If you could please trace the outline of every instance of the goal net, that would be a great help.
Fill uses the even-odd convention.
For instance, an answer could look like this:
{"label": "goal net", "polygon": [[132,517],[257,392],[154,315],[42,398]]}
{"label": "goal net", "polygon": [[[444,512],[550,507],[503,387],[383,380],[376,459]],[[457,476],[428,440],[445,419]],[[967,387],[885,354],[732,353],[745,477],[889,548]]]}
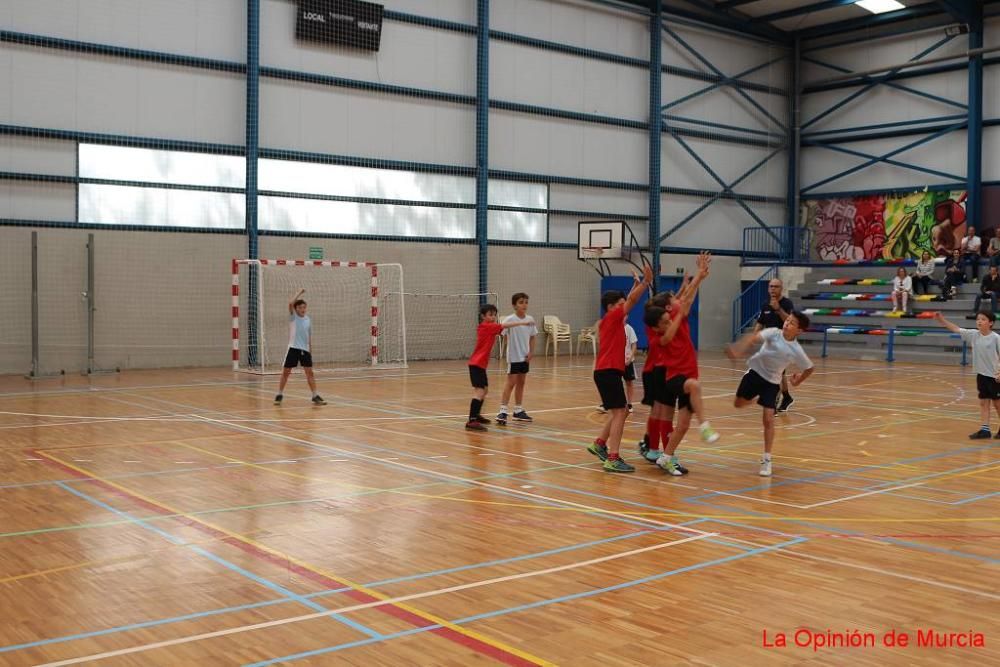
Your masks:
{"label": "goal net", "polygon": [[234,370],[268,374],[280,372],[289,346],[290,332],[289,303],[300,289],[306,290],[301,298],[307,302],[307,314],[311,320],[311,351],[316,372],[370,368],[405,368],[407,359],[403,289],[402,265],[359,262],[260,259],[262,260],[233,260],[232,306],[233,310],[232,361]]}
{"label": "goal net", "polygon": [[463,293],[457,294],[408,292],[399,294],[386,294],[388,300],[401,300],[407,315],[407,352],[409,360],[443,360],[468,359],[474,351],[479,308],[481,302],[497,304],[497,295],[493,293]]}

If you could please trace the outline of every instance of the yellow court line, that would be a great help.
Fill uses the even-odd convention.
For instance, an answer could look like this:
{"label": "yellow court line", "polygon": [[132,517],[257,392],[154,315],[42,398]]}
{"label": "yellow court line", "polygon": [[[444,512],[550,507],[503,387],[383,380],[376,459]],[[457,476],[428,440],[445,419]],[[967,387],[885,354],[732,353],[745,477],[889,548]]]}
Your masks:
{"label": "yellow court line", "polygon": [[[244,536],[181,511],[165,503],[148,497],[114,481],[104,479],[83,468],[64,461],[46,452],[38,451],[38,454],[68,468],[115,488],[134,497],[183,517],[188,520],[229,536],[237,540],[285,560],[378,600],[388,600],[392,598],[382,593],[333,574]],[[555,667],[553,663],[469,629],[455,624],[427,612],[402,603],[396,603],[395,606],[443,627],[539,665]]]}

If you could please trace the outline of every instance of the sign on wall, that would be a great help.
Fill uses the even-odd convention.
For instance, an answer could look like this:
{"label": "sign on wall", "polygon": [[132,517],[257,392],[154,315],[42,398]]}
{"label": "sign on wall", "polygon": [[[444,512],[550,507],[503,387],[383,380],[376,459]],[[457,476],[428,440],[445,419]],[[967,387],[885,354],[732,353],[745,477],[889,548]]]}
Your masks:
{"label": "sign on wall", "polygon": [[299,0],[296,23],[296,38],[309,41],[347,45],[356,48],[375,51],[379,51],[383,17],[384,6],[359,0]]}

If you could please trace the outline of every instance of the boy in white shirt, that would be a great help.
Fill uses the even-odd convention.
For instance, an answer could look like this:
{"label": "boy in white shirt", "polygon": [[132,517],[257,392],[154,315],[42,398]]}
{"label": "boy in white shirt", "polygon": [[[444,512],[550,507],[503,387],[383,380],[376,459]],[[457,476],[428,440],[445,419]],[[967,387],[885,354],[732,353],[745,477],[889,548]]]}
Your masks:
{"label": "boy in white shirt", "polygon": [[626,391],[627,409],[628,413],[633,413],[633,408],[632,404],[634,393],[634,382],[636,378],[634,364],[637,348],[637,335],[634,329],[626,322],[625,327],[626,341],[625,360],[626,364],[625,368],[624,379]]}
{"label": "boy in white shirt", "polygon": [[736,392],[734,407],[741,408],[749,405],[755,397],[762,408],[764,449],[760,465],[760,476],[771,476],[771,455],[774,437],[775,413],[782,375],[789,366],[795,366],[800,372],[791,376],[789,382],[791,386],[798,386],[813,373],[813,364],[796,339],[802,331],[808,329],[810,322],[808,317],[802,313],[793,311],[786,319],[781,329],[769,328],[747,336],[726,349],[726,355],[733,359],[742,357],[753,345],[762,344],[761,348],[747,361],[748,369]]}
{"label": "boy in white shirt", "polygon": [[[973,354],[973,366],[976,372],[977,387],[980,406],[981,426],[977,432],[969,435],[969,439],[991,439],[990,421],[990,403],[1000,417],[1000,335],[992,331],[993,315],[988,311],[980,311],[976,318],[977,329],[964,329],[947,320],[939,311],[934,318],[950,331],[961,335],[963,341],[971,345]],[[999,429],[995,438],[1000,439]]]}
{"label": "boy in white shirt", "polygon": [[326,405],[326,401],[318,394],[313,371],[313,362],[311,354],[311,319],[306,313],[308,304],[300,298],[305,294],[305,289],[300,289],[298,293],[292,297],[288,305],[289,315],[289,344],[279,384],[278,392],[274,399],[274,405],[279,406],[283,403],[283,393],[291,372],[298,364],[302,365],[312,396],[313,405]]}
{"label": "boy in white shirt", "polygon": [[537,334],[537,329],[532,318],[526,314],[529,301],[528,295],[524,293],[515,293],[511,299],[515,312],[504,319],[500,324],[523,324],[505,329],[502,334],[507,340],[508,376],[502,393],[501,404],[496,420],[498,425],[507,425],[509,413],[508,402],[513,392],[515,400],[513,419],[518,421],[531,422],[532,418],[526,412],[523,407],[523,396],[526,377],[533,354],[534,339]]}

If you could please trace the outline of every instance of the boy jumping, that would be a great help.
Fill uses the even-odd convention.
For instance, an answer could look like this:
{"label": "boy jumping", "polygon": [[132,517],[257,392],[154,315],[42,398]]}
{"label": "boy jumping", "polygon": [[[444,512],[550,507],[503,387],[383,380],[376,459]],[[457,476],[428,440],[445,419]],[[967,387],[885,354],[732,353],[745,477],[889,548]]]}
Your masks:
{"label": "boy jumping", "polygon": [[741,408],[749,405],[755,397],[762,408],[764,450],[760,464],[759,476],[769,477],[772,473],[771,456],[774,437],[775,415],[786,369],[794,365],[800,372],[791,376],[789,382],[792,387],[797,387],[813,373],[813,364],[797,340],[797,336],[809,327],[809,318],[802,313],[794,311],[785,320],[781,329],[766,328],[750,334],[726,349],[726,353],[731,359],[742,358],[753,345],[762,344],[761,348],[747,361],[748,368],[736,392],[734,407]]}
{"label": "boy jumping", "polygon": [[307,303],[300,298],[305,294],[305,289],[301,289],[288,303],[290,330],[290,339],[277,394],[274,399],[274,405],[281,406],[283,399],[283,393],[292,369],[301,363],[309,386],[312,393],[312,404],[319,406],[327,404],[317,392],[313,369],[313,362],[311,354],[311,319],[306,315]]}
{"label": "boy jumping", "polygon": [[533,355],[534,343],[537,330],[533,319],[526,314],[529,298],[527,294],[520,292],[513,295],[511,299],[515,312],[503,319],[502,324],[523,324],[523,327],[504,331],[503,334],[507,339],[508,376],[502,393],[501,404],[496,420],[498,425],[506,425],[509,413],[508,402],[513,392],[515,403],[513,420],[529,422],[533,420],[523,408],[523,397],[526,378]]}
{"label": "boy jumping", "polygon": [[609,414],[600,435],[587,450],[603,461],[604,470],[610,472],[634,472],[635,468],[622,460],[619,453],[622,435],[627,415],[627,403],[623,381],[625,370],[625,332],[624,323],[628,313],[651,283],[653,278],[651,268],[645,265],[642,281],[634,285],[627,297],[617,290],[605,292],[602,296],[602,303],[605,313],[599,324],[598,338],[599,346],[593,377],[601,398],[601,404],[608,410]]}
{"label": "boy jumping", "polygon": [[488,392],[488,380],[487,371],[490,355],[498,335],[508,328],[523,326],[534,326],[534,320],[530,318],[524,321],[501,324],[496,322],[497,312],[496,306],[491,304],[483,304],[479,310],[480,323],[477,329],[477,339],[474,351],[468,362],[470,378],[474,393],[470,406],[469,419],[465,426],[467,430],[483,431],[487,430],[484,424],[491,423],[489,419],[482,416],[481,411],[485,398]]}

